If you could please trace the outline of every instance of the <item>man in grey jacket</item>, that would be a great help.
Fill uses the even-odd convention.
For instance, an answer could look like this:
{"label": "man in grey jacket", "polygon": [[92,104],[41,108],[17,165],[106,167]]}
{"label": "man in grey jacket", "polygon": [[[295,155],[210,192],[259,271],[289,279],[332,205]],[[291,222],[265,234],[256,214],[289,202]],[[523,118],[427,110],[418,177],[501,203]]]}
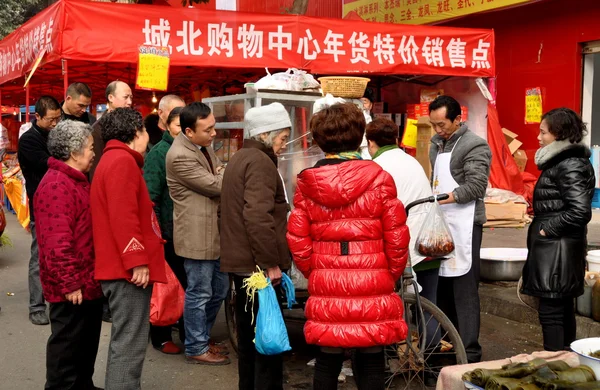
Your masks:
{"label": "man in grey jacket", "polygon": [[480,304],[478,290],[480,271],[480,252],[483,225],[486,221],[485,208],[483,200],[488,182],[491,159],[491,151],[486,141],[469,130],[465,124],[461,123],[461,106],[454,98],[447,96],[440,96],[429,105],[430,120],[437,134],[431,140],[430,158],[433,169],[432,182],[434,194],[448,193],[449,199],[440,203],[454,240],[455,252],[442,262],[438,287],[438,304],[457,328],[465,346],[469,362],[480,362],[482,353],[478,340],[480,324]]}

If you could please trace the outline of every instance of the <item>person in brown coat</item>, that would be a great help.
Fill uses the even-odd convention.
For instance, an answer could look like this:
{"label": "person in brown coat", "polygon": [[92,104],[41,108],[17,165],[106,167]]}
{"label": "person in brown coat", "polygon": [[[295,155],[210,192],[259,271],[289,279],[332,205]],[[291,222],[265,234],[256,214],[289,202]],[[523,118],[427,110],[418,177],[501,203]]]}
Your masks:
{"label": "person in brown coat", "polygon": [[225,347],[217,345],[209,340],[211,331],[222,303],[226,297],[229,289],[229,276],[220,269],[220,247],[217,212],[219,208],[224,166],[216,156],[211,145],[216,135],[215,126],[215,119],[209,107],[199,102],[194,102],[183,108],[180,114],[180,124],[182,132],[176,137],[166,156],[166,173],[170,196],[173,201],[173,241],[176,254],[184,259],[184,266],[188,282],[185,294],[184,315],[185,339],[185,352],[188,363],[211,365],[227,365],[231,361],[224,355],[228,353]]}
{"label": "person in brown coat", "polygon": [[[291,261],[286,239],[288,205],[282,180],[277,169],[277,154],[285,149],[285,145],[290,135],[291,122],[285,107],[279,103],[251,109],[246,113],[244,127],[246,136],[243,147],[231,158],[223,178],[220,213],[221,254],[221,270],[232,274],[237,296],[235,311],[238,343],[239,390],[267,389],[274,390],[283,388],[283,363],[281,355],[267,356],[257,353],[253,342],[254,334],[251,311],[246,311],[246,292],[242,287],[244,278],[256,271],[257,266],[264,270],[274,286],[280,284],[282,270],[290,267]],[[258,299],[254,299],[254,316],[258,310]]]}

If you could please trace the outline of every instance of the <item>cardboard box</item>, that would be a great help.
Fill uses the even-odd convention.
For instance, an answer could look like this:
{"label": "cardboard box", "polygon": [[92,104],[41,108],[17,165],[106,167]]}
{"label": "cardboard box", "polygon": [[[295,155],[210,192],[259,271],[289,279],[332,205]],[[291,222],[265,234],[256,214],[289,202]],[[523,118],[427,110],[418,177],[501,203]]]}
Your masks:
{"label": "cardboard box", "polygon": [[428,115],[419,118],[417,125],[417,134],[416,159],[424,169],[425,173],[430,180],[431,177],[432,169],[429,157],[429,153],[431,145],[431,138],[436,134],[430,123]]}
{"label": "cardboard box", "polygon": [[520,172],[524,172],[527,164],[528,158],[526,154],[523,150],[517,150],[514,154],[513,156],[516,163]]}
{"label": "cardboard box", "polygon": [[521,222],[527,220],[527,204],[508,202],[508,203],[496,204],[487,203],[485,204],[487,220],[491,223],[494,221],[504,221]]}
{"label": "cardboard box", "polygon": [[505,128],[501,128],[504,135],[510,151],[512,155],[513,154],[522,146],[522,142],[521,142],[516,139],[518,135]]}

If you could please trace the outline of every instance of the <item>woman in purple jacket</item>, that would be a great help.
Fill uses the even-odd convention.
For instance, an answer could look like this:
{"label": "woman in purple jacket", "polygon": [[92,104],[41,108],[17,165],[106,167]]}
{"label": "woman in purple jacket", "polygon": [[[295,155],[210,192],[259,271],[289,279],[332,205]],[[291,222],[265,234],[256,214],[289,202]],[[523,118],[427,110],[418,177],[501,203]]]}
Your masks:
{"label": "woman in purple jacket", "polygon": [[102,320],[102,291],[99,283],[94,280],[94,253],[90,201],[90,185],[86,176],[94,157],[91,127],[81,122],[67,120],[59,123],[49,135],[48,148],[51,156],[48,162],[48,169],[39,186],[34,198],[34,209],[39,250],[40,274],[45,299],[50,303],[51,334],[47,346],[47,375],[46,390],[69,388],[87,390],[97,389],[93,384],[92,378],[99,343]]}

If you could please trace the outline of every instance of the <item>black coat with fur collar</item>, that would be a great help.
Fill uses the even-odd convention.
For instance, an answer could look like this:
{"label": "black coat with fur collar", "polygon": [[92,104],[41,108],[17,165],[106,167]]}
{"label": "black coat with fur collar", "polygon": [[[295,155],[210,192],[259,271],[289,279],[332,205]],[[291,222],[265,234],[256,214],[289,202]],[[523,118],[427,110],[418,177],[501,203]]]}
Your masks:
{"label": "black coat with fur collar", "polygon": [[[587,245],[587,225],[592,216],[591,205],[595,184],[594,172],[589,159],[591,154],[588,148],[580,144],[573,144],[551,149],[538,164],[538,168],[543,171],[534,189],[533,206],[535,216],[528,233],[528,258],[523,270],[523,293],[539,297],[556,298],[581,295],[583,291]],[[540,234],[541,230],[545,232],[545,237]]]}

